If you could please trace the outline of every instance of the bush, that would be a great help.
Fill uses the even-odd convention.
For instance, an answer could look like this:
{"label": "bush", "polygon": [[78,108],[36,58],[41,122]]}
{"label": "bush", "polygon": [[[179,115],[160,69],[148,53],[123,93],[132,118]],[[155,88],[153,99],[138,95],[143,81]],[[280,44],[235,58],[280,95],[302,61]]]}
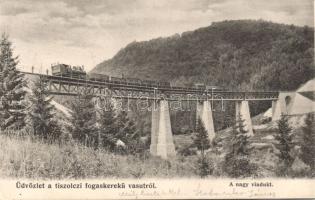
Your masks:
{"label": "bush", "polygon": [[201,156],[198,158],[197,165],[197,174],[202,178],[208,177],[207,176],[212,174],[214,169],[213,166],[213,165],[210,161],[206,156]]}
{"label": "bush", "polygon": [[234,157],[229,159],[228,162],[225,162],[223,168],[224,166],[224,170],[230,177],[235,178],[243,178],[253,176],[255,176],[258,168],[254,163],[251,163],[248,157],[244,156],[245,157]]}
{"label": "bush", "polygon": [[177,153],[182,156],[186,156],[197,155],[197,150],[196,148],[192,148],[188,146],[185,146],[177,150]]}
{"label": "bush", "polygon": [[270,117],[266,118],[263,118],[261,122],[261,124],[266,124],[272,121],[272,118]]}

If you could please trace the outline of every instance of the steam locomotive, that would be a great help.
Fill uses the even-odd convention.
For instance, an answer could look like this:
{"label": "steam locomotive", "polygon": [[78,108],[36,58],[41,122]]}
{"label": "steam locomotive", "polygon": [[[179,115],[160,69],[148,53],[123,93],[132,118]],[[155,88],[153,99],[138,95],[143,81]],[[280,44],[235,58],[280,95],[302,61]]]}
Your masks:
{"label": "steam locomotive", "polygon": [[170,82],[166,82],[147,80],[142,80],[135,78],[121,77],[116,77],[110,76],[103,74],[93,73],[87,74],[84,69],[84,66],[72,66],[65,64],[52,64],[51,67],[52,75],[79,79],[85,79],[93,81],[105,82],[109,81],[113,83],[144,86],[161,87],[171,87],[171,86]]}
{"label": "steam locomotive", "polygon": [[85,71],[83,66],[72,66],[64,64],[52,64],[51,67],[51,71],[53,76],[60,76],[73,78],[80,79],[86,79],[87,75]]}

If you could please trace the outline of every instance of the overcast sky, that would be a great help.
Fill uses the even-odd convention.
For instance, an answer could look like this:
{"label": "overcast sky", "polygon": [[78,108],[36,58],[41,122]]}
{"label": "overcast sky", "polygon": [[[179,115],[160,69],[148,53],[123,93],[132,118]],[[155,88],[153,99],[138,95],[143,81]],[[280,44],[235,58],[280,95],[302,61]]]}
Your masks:
{"label": "overcast sky", "polygon": [[88,70],[100,62],[111,57],[130,42],[146,40],[162,36],[167,36],[211,25],[211,22],[229,19],[260,19],[289,24],[314,26],[314,11],[313,0],[50,0],[0,0],[0,30],[8,32],[14,44],[15,55],[19,55],[21,64],[25,70],[30,70],[25,66],[31,66],[47,68],[51,63],[58,62],[74,65],[85,65]]}

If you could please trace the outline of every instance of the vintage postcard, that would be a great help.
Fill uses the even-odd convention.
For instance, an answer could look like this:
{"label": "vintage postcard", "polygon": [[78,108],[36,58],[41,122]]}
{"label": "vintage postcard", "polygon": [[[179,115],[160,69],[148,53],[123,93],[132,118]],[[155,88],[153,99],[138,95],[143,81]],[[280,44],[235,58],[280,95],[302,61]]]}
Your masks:
{"label": "vintage postcard", "polygon": [[256,199],[315,198],[315,76],[314,53],[314,0],[72,0],[0,0],[0,200],[21,199],[227,199]]}

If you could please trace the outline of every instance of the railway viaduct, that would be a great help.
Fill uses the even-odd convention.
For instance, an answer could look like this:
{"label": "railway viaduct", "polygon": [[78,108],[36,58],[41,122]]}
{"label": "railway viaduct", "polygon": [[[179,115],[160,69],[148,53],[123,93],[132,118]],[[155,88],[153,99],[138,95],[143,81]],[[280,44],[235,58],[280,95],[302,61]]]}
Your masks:
{"label": "railway viaduct", "polygon": [[254,135],[253,130],[248,101],[272,101],[272,121],[279,120],[281,114],[285,108],[285,103],[278,91],[226,91],[211,89],[210,91],[196,88],[174,87],[161,87],[157,88],[147,85],[138,85],[108,81],[103,82],[54,76],[22,72],[31,76],[36,76],[45,79],[48,83],[48,89],[51,95],[70,95],[74,96],[87,89],[90,94],[98,98],[107,97],[121,99],[140,99],[152,101],[150,111],[152,112],[151,135],[151,139],[150,154],[159,156],[165,159],[176,155],[171,126],[169,103],[173,101],[183,101],[196,102],[197,106],[196,112],[196,116],[200,118],[204,124],[209,136],[210,141],[214,139],[215,134],[212,113],[212,102],[219,101],[230,101],[235,102],[236,117],[242,116],[244,123],[249,135]]}

